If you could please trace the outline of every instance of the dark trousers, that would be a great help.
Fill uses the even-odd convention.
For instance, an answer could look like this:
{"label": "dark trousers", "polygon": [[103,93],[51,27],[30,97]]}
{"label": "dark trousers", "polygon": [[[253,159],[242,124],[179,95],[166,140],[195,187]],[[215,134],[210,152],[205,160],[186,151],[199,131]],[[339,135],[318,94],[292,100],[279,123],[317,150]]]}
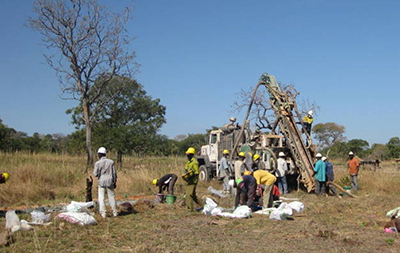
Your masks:
{"label": "dark trousers", "polygon": [[197,184],[198,183],[194,184],[191,183],[187,185],[186,190],[186,194],[185,199],[187,208],[191,211],[194,211],[194,206],[193,202],[194,202],[201,206],[202,204],[198,198],[197,199],[196,192],[196,188]]}
{"label": "dark trousers", "polygon": [[327,181],[326,192],[328,195],[330,192],[331,191],[335,197],[336,196],[338,195],[338,194],[334,186],[335,185],[333,185],[328,182]]}
{"label": "dark trousers", "polygon": [[326,183],[325,181],[321,181],[315,180],[315,193],[318,195],[324,195],[326,192]]}
{"label": "dark trousers", "polygon": [[235,202],[235,207],[237,207],[239,205],[246,205],[251,208],[253,205],[254,199],[256,192],[256,183],[251,183],[246,186],[245,184],[242,188],[237,187],[237,190]]}
{"label": "dark trousers", "polygon": [[174,173],[171,177],[171,179],[168,184],[168,193],[169,195],[173,195],[174,187],[177,180],[177,177]]}

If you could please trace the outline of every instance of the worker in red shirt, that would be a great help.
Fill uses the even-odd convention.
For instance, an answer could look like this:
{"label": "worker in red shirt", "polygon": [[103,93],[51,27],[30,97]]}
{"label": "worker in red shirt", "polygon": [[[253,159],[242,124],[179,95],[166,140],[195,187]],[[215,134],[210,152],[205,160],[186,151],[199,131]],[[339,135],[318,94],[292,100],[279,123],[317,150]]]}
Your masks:
{"label": "worker in red shirt", "polygon": [[349,169],[350,179],[352,187],[356,192],[358,189],[358,182],[357,178],[359,170],[360,163],[359,162],[354,156],[354,154],[351,150],[349,153],[349,160],[347,164]]}

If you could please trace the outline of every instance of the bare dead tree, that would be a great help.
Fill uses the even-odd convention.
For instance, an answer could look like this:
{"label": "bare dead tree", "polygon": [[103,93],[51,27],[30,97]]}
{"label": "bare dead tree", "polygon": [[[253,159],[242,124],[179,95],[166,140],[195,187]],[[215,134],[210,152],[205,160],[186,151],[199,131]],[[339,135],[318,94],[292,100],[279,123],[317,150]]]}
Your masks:
{"label": "bare dead tree", "polygon": [[[82,117],[85,125],[87,160],[89,167],[93,162],[92,133],[91,126],[92,118],[105,101],[97,101],[104,88],[115,75],[132,77],[139,66],[134,62],[135,52],[129,51],[127,47],[132,41],[127,34],[125,28],[126,24],[130,18],[132,8],[127,8],[121,13],[114,13],[98,3],[97,0],[35,0],[34,9],[36,16],[28,19],[28,26],[42,35],[42,40],[49,53],[44,55],[49,66],[55,70],[61,87],[63,99],[74,99],[79,101],[82,108]],[[112,100],[115,94],[110,94],[108,99]]]}
{"label": "bare dead tree", "polygon": [[[274,130],[274,126],[276,125],[276,116],[273,109],[270,104],[269,97],[268,93],[266,89],[259,89],[256,94],[253,101],[253,105],[251,109],[250,116],[250,120],[254,120],[254,125],[259,129],[265,129]],[[247,109],[251,101],[252,96],[254,87],[250,87],[247,91],[243,89],[237,94],[238,100],[234,101],[233,106],[232,104],[231,108],[232,113],[239,112],[243,109]],[[280,90],[285,93],[290,97],[292,101],[295,101],[300,94],[294,87],[294,85],[285,85],[278,83]],[[315,103],[307,100],[302,102],[298,103],[300,108],[300,113],[304,115],[310,110],[318,110],[319,108]]]}

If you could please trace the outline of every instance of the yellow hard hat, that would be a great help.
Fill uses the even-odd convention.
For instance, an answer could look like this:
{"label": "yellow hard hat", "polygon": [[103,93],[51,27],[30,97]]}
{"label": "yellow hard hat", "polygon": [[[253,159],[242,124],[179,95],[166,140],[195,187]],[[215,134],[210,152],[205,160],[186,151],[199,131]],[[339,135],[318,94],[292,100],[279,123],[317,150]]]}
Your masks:
{"label": "yellow hard hat", "polygon": [[253,157],[254,162],[255,161],[260,158],[260,155],[259,154],[255,154]]}
{"label": "yellow hard hat", "polygon": [[251,175],[251,171],[245,171],[243,175]]}
{"label": "yellow hard hat", "polygon": [[155,185],[157,184],[158,180],[159,179],[153,179],[152,184]]}
{"label": "yellow hard hat", "polygon": [[2,173],[3,177],[4,175],[5,181],[8,181],[9,177],[9,174],[7,173]]}
{"label": "yellow hard hat", "polygon": [[189,147],[185,153],[188,154],[195,154],[195,149],[193,147]]}
{"label": "yellow hard hat", "polygon": [[243,157],[245,157],[246,156],[244,152],[239,152],[238,156]]}
{"label": "yellow hard hat", "polygon": [[224,149],[222,153],[225,154],[229,154],[229,150],[225,149],[225,151]]}

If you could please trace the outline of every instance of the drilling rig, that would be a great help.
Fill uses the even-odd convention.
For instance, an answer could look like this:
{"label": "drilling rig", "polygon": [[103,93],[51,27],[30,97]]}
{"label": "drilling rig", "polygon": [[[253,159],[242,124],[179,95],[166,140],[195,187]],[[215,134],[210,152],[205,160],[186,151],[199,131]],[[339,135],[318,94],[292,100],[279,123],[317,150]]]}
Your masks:
{"label": "drilling rig", "polygon": [[[244,122],[240,127],[238,127],[230,133],[224,131],[224,127],[218,130],[211,131],[209,143],[201,148],[201,154],[198,158],[200,165],[200,179],[206,181],[219,174],[219,166],[218,162],[222,155],[222,150],[227,149],[231,150],[230,157],[230,161],[237,159],[237,154],[242,151],[249,151],[260,154],[265,162],[269,164],[276,164],[276,154],[281,151],[289,152],[292,159],[299,172],[299,176],[298,181],[310,192],[315,189],[315,184],[313,176],[313,147],[311,138],[307,132],[302,122],[302,117],[298,110],[296,102],[288,92],[283,92],[280,88],[274,76],[263,73],[253,91]],[[249,116],[251,112],[257,92],[261,87],[265,87],[268,95],[267,100],[274,114],[275,119],[273,124],[268,124],[269,134],[261,133],[252,134],[250,130]]]}

